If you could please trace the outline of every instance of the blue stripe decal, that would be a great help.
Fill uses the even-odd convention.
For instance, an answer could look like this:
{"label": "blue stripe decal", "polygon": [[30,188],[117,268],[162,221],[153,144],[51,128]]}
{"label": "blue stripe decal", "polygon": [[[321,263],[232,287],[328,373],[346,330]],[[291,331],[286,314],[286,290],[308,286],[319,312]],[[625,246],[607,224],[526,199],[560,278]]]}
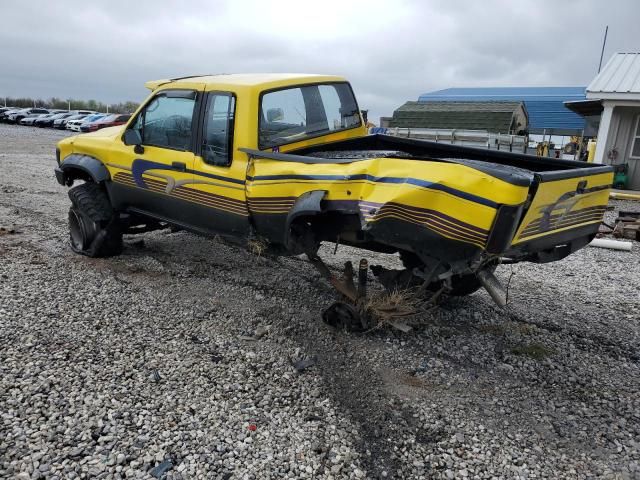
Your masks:
{"label": "blue stripe decal", "polygon": [[[402,184],[404,183],[432,190],[441,191],[473,202],[497,209],[498,204],[488,199],[449,187],[438,183],[412,178],[390,177],[377,177],[366,174],[355,174],[353,175],[277,175],[247,176],[247,181],[276,180],[355,181],[368,181],[376,183]],[[158,170],[181,171],[167,164],[137,158],[132,164],[132,175],[137,186],[143,188],[147,188],[142,175],[148,170]],[[183,171],[197,176],[215,179],[245,186],[245,181],[238,179],[187,169]]]}
{"label": "blue stripe decal", "polygon": [[243,180],[212,174],[202,172],[189,169],[181,170],[175,168],[168,164],[141,159],[137,159],[133,161],[131,171],[135,182],[138,187],[147,188],[146,184],[142,176],[147,170],[155,170],[180,171],[202,177],[214,179],[241,185],[245,185],[245,181]]}
{"label": "blue stripe decal", "polygon": [[245,181],[240,179],[222,176],[214,174],[206,173],[189,169],[186,169],[186,173],[191,173],[196,176],[200,176],[210,178],[227,182],[241,185],[245,185]]}
{"label": "blue stripe decal", "polygon": [[467,200],[494,208],[497,208],[498,204],[491,200],[446,186],[438,183],[412,178],[388,177],[377,177],[366,174],[357,174],[353,175],[267,175],[251,177],[247,175],[247,181],[262,180],[313,180],[346,181],[359,181],[364,180],[377,183],[401,184],[405,183],[428,189],[444,192]]}

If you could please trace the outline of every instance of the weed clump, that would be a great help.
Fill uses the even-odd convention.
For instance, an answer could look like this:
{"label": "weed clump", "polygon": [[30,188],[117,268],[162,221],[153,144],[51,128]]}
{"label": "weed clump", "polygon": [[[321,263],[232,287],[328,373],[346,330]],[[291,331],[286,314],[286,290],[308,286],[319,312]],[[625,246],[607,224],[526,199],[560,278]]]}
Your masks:
{"label": "weed clump", "polygon": [[264,254],[268,247],[266,240],[259,238],[254,238],[247,241],[247,247],[250,253],[258,257],[260,257]]}
{"label": "weed clump", "polygon": [[554,353],[553,350],[539,343],[532,343],[532,344],[516,346],[511,350],[513,354],[527,356],[536,360],[541,360],[549,356]]}

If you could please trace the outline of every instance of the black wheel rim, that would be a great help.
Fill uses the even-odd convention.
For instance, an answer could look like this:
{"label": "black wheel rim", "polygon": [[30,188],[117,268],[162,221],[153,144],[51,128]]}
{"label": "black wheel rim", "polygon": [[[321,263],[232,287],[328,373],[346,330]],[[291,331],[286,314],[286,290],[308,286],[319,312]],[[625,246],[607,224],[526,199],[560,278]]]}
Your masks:
{"label": "black wheel rim", "polygon": [[82,219],[80,215],[76,210],[72,208],[69,212],[69,220],[70,240],[73,248],[79,250],[83,250],[85,246],[86,240],[86,233]]}

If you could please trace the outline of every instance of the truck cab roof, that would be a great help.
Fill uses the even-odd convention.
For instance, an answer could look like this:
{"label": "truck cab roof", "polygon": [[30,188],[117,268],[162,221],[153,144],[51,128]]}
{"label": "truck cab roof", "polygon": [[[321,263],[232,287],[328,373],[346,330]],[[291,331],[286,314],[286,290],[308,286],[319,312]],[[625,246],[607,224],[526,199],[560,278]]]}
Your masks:
{"label": "truck cab roof", "polygon": [[242,74],[223,74],[187,76],[171,79],[163,79],[146,82],[145,86],[152,91],[168,85],[173,88],[203,88],[207,90],[233,90],[249,88],[255,88],[262,90],[305,84],[339,82],[347,82],[345,78],[338,76],[314,74],[286,73],[244,73]]}

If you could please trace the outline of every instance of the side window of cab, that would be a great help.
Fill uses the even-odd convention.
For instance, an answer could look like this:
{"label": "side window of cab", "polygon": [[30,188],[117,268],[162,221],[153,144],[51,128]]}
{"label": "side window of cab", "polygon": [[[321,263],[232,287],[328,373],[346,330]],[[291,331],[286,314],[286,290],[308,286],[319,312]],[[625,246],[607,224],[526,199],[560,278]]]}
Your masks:
{"label": "side window of cab", "polygon": [[192,128],[194,112],[196,101],[196,92],[188,90],[168,90],[159,93],[147,104],[137,117],[131,128],[138,130],[143,145],[166,148],[183,151],[192,150]]}
{"label": "side window of cab", "polygon": [[235,98],[232,93],[222,92],[210,92],[207,97],[205,110],[202,143],[202,159],[208,164],[218,166],[227,166],[231,165],[233,150],[233,140],[235,109]]}

